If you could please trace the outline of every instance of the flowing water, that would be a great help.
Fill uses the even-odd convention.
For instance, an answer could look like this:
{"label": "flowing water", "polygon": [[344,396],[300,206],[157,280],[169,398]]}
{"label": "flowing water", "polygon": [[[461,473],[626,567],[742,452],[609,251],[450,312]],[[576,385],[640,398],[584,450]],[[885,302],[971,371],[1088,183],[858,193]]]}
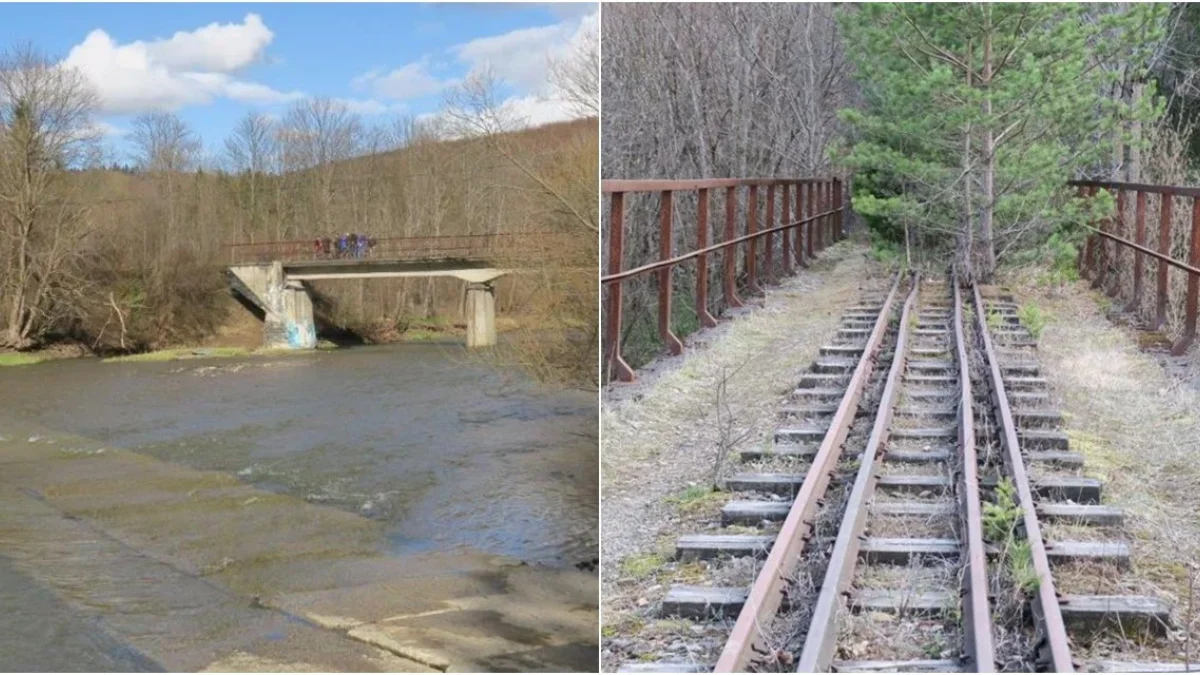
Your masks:
{"label": "flowing water", "polygon": [[[120,547],[240,598],[261,583],[285,605],[305,593],[384,582],[415,569],[446,567],[441,561],[487,559],[565,575],[596,556],[598,503],[596,400],[594,394],[543,388],[516,372],[491,367],[456,345],[425,344],[358,348],[300,355],[145,363],[102,363],[93,359],[64,361],[0,370],[0,473],[0,495],[10,499],[0,516],[0,597],[36,607],[45,632],[75,635],[79,639],[39,647],[27,640],[0,641],[0,667],[76,658],[80,669],[115,670],[191,667],[193,661],[155,663],[154,642],[133,640],[141,651],[129,649],[121,629],[86,578],[66,582],[38,569],[44,555],[47,567],[83,564],[68,551],[33,542],[37,528],[86,527],[120,543]],[[280,567],[278,550],[333,558],[340,564],[319,567],[327,579],[300,584],[290,577],[298,562]],[[17,633],[20,616],[0,611],[0,635]],[[226,653],[197,639],[197,664]],[[229,503],[240,509],[275,508],[260,518],[239,512],[224,521]],[[264,630],[265,640],[285,641],[284,632]],[[96,638],[88,639],[84,625],[96,627]],[[142,636],[142,622],[129,632]],[[199,495],[214,495],[198,507]],[[82,453],[87,460],[63,461]],[[234,532],[244,524],[253,534]]]}

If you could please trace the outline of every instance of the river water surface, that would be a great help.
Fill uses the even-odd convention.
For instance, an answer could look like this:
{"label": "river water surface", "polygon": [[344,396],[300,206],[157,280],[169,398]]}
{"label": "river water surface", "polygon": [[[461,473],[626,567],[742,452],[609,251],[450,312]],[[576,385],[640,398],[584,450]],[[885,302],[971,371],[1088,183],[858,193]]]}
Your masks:
{"label": "river water surface", "polygon": [[[0,370],[0,441],[37,445],[38,434],[24,438],[30,425],[94,442],[90,454],[106,449],[152,460],[148,475],[161,476],[163,465],[230,477],[232,483],[316,507],[315,514],[342,512],[377,529],[379,555],[399,561],[436,559],[438,555],[486,556],[539,569],[567,569],[596,557],[598,529],[597,416],[595,394],[541,387],[515,371],[499,369],[474,358],[459,345],[425,344],[357,348],[299,355],[145,363],[103,363],[96,360],[69,360]],[[147,529],[150,515],[124,521],[123,502],[68,501],[75,494],[49,453],[10,466],[30,468],[21,485],[47,481],[44,495],[36,487],[0,486],[34,495],[74,521],[80,516],[125,543],[144,537],[151,549],[167,535]],[[37,554],[27,549],[23,568],[6,561],[4,530],[0,528],[0,585],[9,589],[8,597],[45,598],[45,622],[60,617],[60,631],[77,634],[80,613],[58,609],[51,583],[19,593],[17,579],[36,575]],[[87,643],[101,658],[79,657],[85,669],[137,669],[153,660],[109,645],[107,637]],[[19,646],[0,640],[0,665],[30,664],[59,651],[18,654]],[[0,613],[0,634],[9,633],[20,619],[7,612]],[[236,554],[212,568],[196,563],[200,577],[241,560]],[[174,563],[175,547],[151,556],[187,570],[191,562]],[[196,486],[177,497],[196,499]]]}

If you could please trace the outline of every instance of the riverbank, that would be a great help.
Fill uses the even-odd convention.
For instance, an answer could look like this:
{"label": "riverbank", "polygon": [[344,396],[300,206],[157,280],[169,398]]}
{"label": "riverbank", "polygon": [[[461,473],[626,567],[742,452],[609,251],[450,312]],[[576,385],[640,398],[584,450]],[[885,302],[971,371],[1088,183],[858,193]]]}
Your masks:
{"label": "riverbank", "polygon": [[[306,352],[281,348],[264,348],[256,345],[261,344],[261,324],[256,323],[249,331],[243,326],[226,326],[209,338],[195,345],[170,346],[162,349],[103,357],[79,343],[64,341],[52,343],[44,348],[18,352],[0,350],[0,367],[33,365],[57,360],[79,358],[98,358],[107,363],[172,361],[176,360],[265,356],[277,356]],[[351,333],[351,341],[360,345],[450,342],[456,342],[465,339],[465,325],[458,325],[448,319],[436,318],[427,320],[414,321],[402,329],[375,330],[366,338]],[[501,317],[497,319],[497,330],[501,335],[523,329],[520,319]],[[340,345],[331,340],[320,338],[316,350],[336,350]],[[344,342],[346,336],[339,336]]]}

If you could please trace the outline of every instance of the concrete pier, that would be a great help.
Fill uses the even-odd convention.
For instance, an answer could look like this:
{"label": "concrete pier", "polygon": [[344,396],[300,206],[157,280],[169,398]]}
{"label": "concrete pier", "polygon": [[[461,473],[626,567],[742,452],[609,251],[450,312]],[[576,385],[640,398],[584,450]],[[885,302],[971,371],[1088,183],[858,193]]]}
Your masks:
{"label": "concrete pier", "polygon": [[487,347],[494,346],[497,341],[494,288],[491,282],[469,283],[467,287],[466,309],[467,319],[467,347],[472,348]]}

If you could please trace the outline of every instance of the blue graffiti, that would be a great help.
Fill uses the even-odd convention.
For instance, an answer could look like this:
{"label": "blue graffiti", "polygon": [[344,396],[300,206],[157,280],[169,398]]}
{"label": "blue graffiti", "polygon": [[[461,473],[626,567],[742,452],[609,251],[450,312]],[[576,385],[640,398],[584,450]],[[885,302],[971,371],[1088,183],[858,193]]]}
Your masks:
{"label": "blue graffiti", "polygon": [[286,328],[287,339],[290,348],[295,349],[307,349],[316,347],[315,325],[309,323],[302,325],[298,324],[293,321],[288,321]]}

